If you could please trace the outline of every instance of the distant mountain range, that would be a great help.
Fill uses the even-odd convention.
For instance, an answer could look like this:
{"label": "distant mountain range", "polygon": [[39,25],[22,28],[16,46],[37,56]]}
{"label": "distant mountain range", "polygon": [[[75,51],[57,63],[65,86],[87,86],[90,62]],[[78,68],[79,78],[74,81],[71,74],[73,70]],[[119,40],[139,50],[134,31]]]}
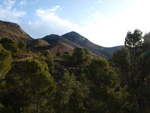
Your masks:
{"label": "distant mountain range", "polygon": [[42,38],[36,39],[34,39],[31,37],[25,32],[23,30],[18,24],[10,22],[0,21],[0,39],[5,37],[10,38],[18,42],[22,40],[26,42],[29,47],[34,50],[38,50],[38,49],[42,50],[44,49],[48,49],[50,50],[52,55],[56,55],[57,52],[59,52],[62,54],[66,51],[72,53],[74,48],[77,47],[82,47],[86,48],[90,51],[91,55],[95,56],[110,57],[113,53],[113,52],[122,48],[122,46],[111,47],[109,48],[100,46],[93,43],[83,36],[73,31],[65,34],[61,36],[54,34],[48,35]]}

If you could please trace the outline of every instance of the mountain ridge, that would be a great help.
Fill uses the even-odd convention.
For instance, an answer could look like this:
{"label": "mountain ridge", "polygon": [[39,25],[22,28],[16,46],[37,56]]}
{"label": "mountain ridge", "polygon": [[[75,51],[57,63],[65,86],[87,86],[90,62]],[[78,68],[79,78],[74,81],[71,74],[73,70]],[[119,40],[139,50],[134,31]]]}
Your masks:
{"label": "mountain ridge", "polygon": [[9,38],[10,38],[18,42],[22,40],[26,42],[27,43],[28,43],[32,40],[31,36],[24,31],[18,24],[11,22],[1,21],[0,19],[0,40],[2,38],[6,38],[4,37]]}
{"label": "mountain ridge", "polygon": [[53,55],[56,55],[57,52],[59,52],[62,54],[66,51],[68,51],[72,53],[74,48],[78,47],[82,47],[86,48],[90,51],[91,55],[95,56],[99,56],[107,58],[111,57],[111,56],[113,53],[115,51],[122,48],[122,46],[109,47],[103,47],[99,45],[97,45],[90,41],[86,38],[78,33],[74,31],[72,31],[60,36],[56,34],[54,34],[46,35],[46,36],[42,38],[34,39],[28,34],[17,24],[12,22],[0,21],[0,39],[3,38],[10,38],[18,42],[22,41],[21,40],[25,41],[30,48],[35,49],[46,46],[43,49],[47,48],[48,49],[52,52]]}
{"label": "mountain ridge", "polygon": [[122,48],[122,46],[111,47],[107,48],[109,47],[104,47],[97,45],[90,41],[86,38],[78,33],[74,31],[70,31],[72,32],[69,32],[61,36],[55,34],[49,35],[46,36],[42,38],[44,40],[51,44],[54,43],[61,42],[65,43],[74,48],[77,47],[82,47],[86,48],[90,51],[98,56],[107,57],[111,57],[111,56],[113,53],[115,51]]}

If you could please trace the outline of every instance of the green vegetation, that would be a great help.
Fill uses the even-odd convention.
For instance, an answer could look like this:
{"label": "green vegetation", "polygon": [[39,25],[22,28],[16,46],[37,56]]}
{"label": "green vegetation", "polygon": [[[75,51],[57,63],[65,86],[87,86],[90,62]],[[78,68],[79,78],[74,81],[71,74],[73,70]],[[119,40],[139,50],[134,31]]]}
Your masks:
{"label": "green vegetation", "polygon": [[88,64],[89,58],[89,51],[87,49],[78,47],[74,49],[74,52],[72,58],[72,63],[76,66],[83,66]]}
{"label": "green vegetation", "polygon": [[22,50],[26,51],[26,43],[24,41],[20,41],[18,45],[18,47]]}
{"label": "green vegetation", "polygon": [[5,49],[11,52],[13,57],[16,57],[20,55],[20,50],[18,46],[18,43],[16,42],[11,39],[7,38],[4,38],[0,40],[0,42]]}
{"label": "green vegetation", "polygon": [[1,79],[5,78],[5,74],[11,69],[11,65],[12,59],[11,52],[10,52],[3,48],[1,44],[0,45],[0,79]]}
{"label": "green vegetation", "polygon": [[86,48],[78,47],[73,50],[73,54],[67,51],[63,54],[58,52],[54,58],[49,49],[47,49],[40,51],[27,51],[26,43],[22,41],[18,42],[18,43],[8,38],[4,38],[0,40],[0,112],[3,113],[150,113],[150,73],[149,69],[150,65],[150,35],[146,34],[143,38],[141,30],[136,30],[133,33],[128,31],[125,41],[125,46],[120,50],[115,51],[110,59],[107,59],[99,57],[91,57],[89,52]]}

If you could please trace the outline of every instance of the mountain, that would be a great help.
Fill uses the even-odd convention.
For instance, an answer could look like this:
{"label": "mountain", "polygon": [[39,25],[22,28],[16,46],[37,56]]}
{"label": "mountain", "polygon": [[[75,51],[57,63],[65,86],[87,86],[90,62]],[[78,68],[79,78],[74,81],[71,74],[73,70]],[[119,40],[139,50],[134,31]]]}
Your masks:
{"label": "mountain", "polygon": [[61,36],[57,35],[48,35],[42,38],[44,40],[51,44],[57,44],[58,42],[61,43],[66,43],[64,44],[68,45],[73,48],[78,47],[82,47],[86,48],[90,51],[92,55],[97,56],[107,57],[111,57],[111,56],[113,53],[115,51],[122,48],[122,46],[118,46],[110,48],[103,47],[95,44],[93,43],[83,36],[73,31],[68,33],[67,33]]}
{"label": "mountain", "polygon": [[18,24],[10,22],[2,21],[0,21],[0,39],[3,38],[10,38],[18,42],[22,40],[26,42],[27,43],[29,43],[32,39]]}
{"label": "mountain", "polygon": [[61,36],[54,34],[48,35],[42,38],[36,39],[31,38],[18,24],[10,22],[0,21],[0,39],[3,38],[10,38],[17,42],[20,42],[21,40],[25,41],[30,49],[35,52],[40,52],[46,50],[44,49],[48,49],[52,52],[50,53],[55,56],[57,53],[58,52],[62,53],[62,54],[66,51],[73,53],[73,49],[77,47],[82,47],[86,48],[90,51],[91,55],[96,56],[100,56],[110,58],[114,51],[121,49],[122,46],[120,46],[109,48],[104,47],[97,45],[93,43],[83,36],[78,33],[77,33],[73,31],[65,34]]}
{"label": "mountain", "polygon": [[81,46],[86,48],[96,54],[99,55],[103,54],[105,56],[110,57],[113,53],[115,51],[122,48],[122,46],[119,46],[108,48],[97,45],[93,43],[86,38],[77,33],[73,31],[74,32],[70,32],[66,34],[62,35],[62,37],[71,41]]}
{"label": "mountain", "polygon": [[73,53],[73,50],[74,48],[80,46],[76,44],[75,44],[72,42],[66,39],[65,39],[58,35],[53,34],[49,35],[48,35],[43,38],[42,39],[46,41],[50,44],[51,44],[50,51],[52,55],[56,55],[58,51],[59,52],[62,54],[66,51],[71,52],[69,53]]}
{"label": "mountain", "polygon": [[50,45],[47,41],[40,39],[35,39],[31,41],[29,45],[29,47],[34,48],[47,46],[51,46]]}

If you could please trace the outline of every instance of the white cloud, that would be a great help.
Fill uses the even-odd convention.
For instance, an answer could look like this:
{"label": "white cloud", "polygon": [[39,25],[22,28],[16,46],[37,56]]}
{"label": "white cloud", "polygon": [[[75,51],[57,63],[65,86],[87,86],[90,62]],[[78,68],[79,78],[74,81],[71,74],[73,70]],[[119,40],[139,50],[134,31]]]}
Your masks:
{"label": "white cloud", "polygon": [[61,9],[61,7],[57,5],[58,6],[54,6],[52,9],[48,9],[53,12],[54,12],[58,10],[59,9]]}
{"label": "white cloud", "polygon": [[22,9],[25,5],[27,5],[27,1],[25,0],[21,0],[19,4]]}
{"label": "white cloud", "polygon": [[6,21],[19,22],[19,18],[22,17],[24,17],[26,13],[23,11],[19,11],[16,9],[12,7],[15,5],[16,1],[14,0],[5,0],[4,3],[4,5],[0,7],[0,19]]}
{"label": "white cloud", "polygon": [[[150,9],[149,4],[149,0],[136,0],[136,1],[119,14],[110,18],[111,17],[108,18],[104,15],[98,12],[97,12],[89,17],[89,19],[84,21],[82,25],[78,25],[64,19],[57,15],[57,11],[61,10],[62,8],[58,5],[46,10],[40,9],[36,10],[36,19],[33,21],[28,22],[29,27],[27,27],[26,31],[32,36],[36,38],[40,38],[46,35],[51,34],[57,34],[61,35],[67,32],[71,31],[75,31],[81,34],[87,38],[91,41],[97,44],[110,47],[110,46],[123,45],[124,41],[127,31],[132,30],[138,28],[145,32],[146,30],[150,31],[150,26],[149,19],[150,21],[149,11]],[[13,9],[12,12],[16,11],[18,13],[18,17],[15,18],[17,18],[21,17],[21,13],[20,11],[20,15],[17,10]],[[4,15],[1,15],[1,10],[4,8],[0,8],[0,18]],[[5,13],[8,15],[12,15],[9,12],[9,14]]]}
{"label": "white cloud", "polygon": [[100,0],[97,2],[101,3],[104,1]]}
{"label": "white cloud", "polygon": [[120,45],[122,44],[123,46],[124,36],[124,32],[122,32],[123,30],[119,23],[114,19],[110,19],[104,18],[106,17],[101,14],[97,12],[98,13],[93,14],[89,19],[84,25],[84,36],[88,38],[91,41],[102,46],[108,46],[106,47]]}
{"label": "white cloud", "polygon": [[[49,34],[57,34],[61,35],[67,32],[74,31],[75,31],[81,34],[87,38],[91,41],[97,44],[104,46],[112,46],[124,44],[123,43],[125,37],[126,29],[124,34],[123,30],[124,31],[121,26],[123,24],[117,23],[119,22],[114,19],[108,19],[104,17],[101,13],[97,12],[89,17],[89,19],[82,24],[84,25],[80,25],[74,24],[68,21],[63,19],[56,15],[56,11],[58,10],[52,10],[54,9],[58,9],[55,7],[51,8],[53,9],[42,10],[44,9],[38,9],[36,12],[37,17],[38,17],[36,21],[32,22],[31,21],[27,24],[31,25],[27,31],[30,35],[36,38],[42,37]],[[59,9],[62,7],[57,8]],[[121,36],[123,37],[120,37]]]}
{"label": "white cloud", "polygon": [[124,12],[125,15],[120,15],[122,16],[120,17],[125,18],[125,16],[126,14],[126,20],[127,18],[128,24],[129,26],[129,23],[132,29],[134,28],[132,27],[140,28],[138,29],[145,30],[149,30],[150,28],[150,24],[149,19],[150,21],[149,11],[150,9],[149,4],[149,0],[135,0],[137,1],[133,4]]}
{"label": "white cloud", "polygon": [[61,8],[60,6],[56,6],[50,9],[44,10],[43,9],[39,9],[36,11],[37,19],[35,22],[29,22],[30,28],[31,29],[28,29],[29,34],[32,34],[30,35],[37,38],[38,37],[42,37],[49,34],[57,34],[61,35],[67,32],[72,31],[81,31],[81,30],[80,26],[77,25],[70,22],[66,20],[62,19],[56,15],[56,11]]}
{"label": "white cloud", "polygon": [[91,41],[97,44],[104,46],[108,46],[123,45],[124,40],[127,30],[127,29],[123,27],[123,23],[118,21],[118,16],[117,18],[109,19],[105,18],[105,16],[98,12],[97,12],[89,17],[89,19],[82,24],[84,25],[80,25],[74,24],[57,16],[57,10],[60,10],[61,8],[60,6],[56,6],[52,8],[47,10],[39,9],[36,11],[37,19],[37,20],[33,22],[30,21],[28,24],[31,25],[27,31],[30,35],[36,38],[42,37],[49,34],[57,34],[61,35],[67,32],[71,31],[75,31],[81,34],[87,38]]}
{"label": "white cloud", "polygon": [[150,24],[149,19],[150,21],[149,11],[150,9],[149,4],[149,0],[136,0],[136,1],[119,14],[117,16],[110,18],[108,18],[98,12],[92,15],[84,24],[84,36],[91,40],[93,42],[100,45],[105,46],[111,46],[122,45],[124,44],[124,40],[128,31],[132,31],[136,29],[139,29],[145,33],[150,31]]}
{"label": "white cloud", "polygon": [[65,26],[69,28],[77,28],[78,26],[69,22],[66,20],[64,20],[60,18],[56,15],[55,14],[54,12],[50,12],[55,10],[51,9],[45,10],[40,9],[38,11],[37,9],[37,13],[36,11],[38,17],[40,17],[40,19],[46,22],[47,22],[48,25],[49,23],[52,24],[51,22],[53,22],[54,25],[58,25],[62,26],[66,27]]}
{"label": "white cloud", "polygon": [[4,4],[5,4],[7,9],[11,9],[14,5],[16,2],[16,0],[4,0]]}
{"label": "white cloud", "polygon": [[30,21],[27,23],[30,25],[32,25],[32,22]]}

